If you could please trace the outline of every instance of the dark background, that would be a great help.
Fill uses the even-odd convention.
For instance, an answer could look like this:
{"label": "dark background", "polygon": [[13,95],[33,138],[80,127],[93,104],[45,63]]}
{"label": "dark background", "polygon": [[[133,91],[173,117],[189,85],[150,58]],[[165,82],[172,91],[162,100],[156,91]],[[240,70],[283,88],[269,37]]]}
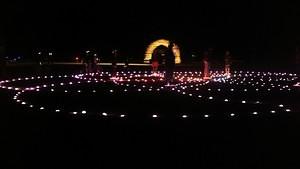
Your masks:
{"label": "dark background", "polygon": [[235,59],[242,60],[249,64],[257,65],[259,59],[263,65],[267,63],[287,65],[296,62],[296,50],[300,43],[299,4],[295,2],[288,2],[242,1],[238,2],[224,1],[149,1],[92,1],[88,0],[78,2],[72,1],[68,2],[44,1],[36,2],[14,1],[4,2],[2,6],[2,24],[3,32],[0,38],[5,47],[7,54],[24,54],[29,58],[35,49],[53,49],[56,53],[56,57],[67,57],[74,56],[76,52],[86,48],[93,48],[99,51],[100,55],[110,56],[113,48],[119,49],[122,56],[142,59],[145,50],[148,44],[159,38],[171,39],[178,43],[183,54],[183,60],[188,61],[192,54],[200,57],[207,48],[213,48],[218,58],[222,56],[227,48],[231,51]]}

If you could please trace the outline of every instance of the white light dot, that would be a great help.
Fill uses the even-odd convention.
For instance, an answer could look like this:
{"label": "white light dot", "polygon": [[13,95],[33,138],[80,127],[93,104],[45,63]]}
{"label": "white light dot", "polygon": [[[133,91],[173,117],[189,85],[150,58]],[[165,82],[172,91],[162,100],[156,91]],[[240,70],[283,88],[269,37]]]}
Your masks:
{"label": "white light dot", "polygon": [[120,117],[122,117],[122,118],[126,116],[123,114],[121,114]]}
{"label": "white light dot", "polygon": [[223,101],[227,102],[230,100],[226,99]]}
{"label": "white light dot", "polygon": [[245,104],[247,102],[243,100],[242,103]]}
{"label": "white light dot", "polygon": [[56,109],[55,112],[60,112],[60,110],[58,109]]}
{"label": "white light dot", "polygon": [[281,107],[285,107],[284,106],[283,104],[281,104],[277,106]]}
{"label": "white light dot", "polygon": [[78,113],[76,112],[72,112],[72,114],[76,115]]}
{"label": "white light dot", "polygon": [[185,115],[182,115],[182,118],[187,118],[189,116]]}
{"label": "white light dot", "polygon": [[274,110],[269,111],[272,113],[276,113],[276,111]]}
{"label": "white light dot", "polygon": [[207,118],[210,116],[207,114],[205,114],[204,117]]}
{"label": "white light dot", "polygon": [[233,113],[230,114],[231,118],[232,117],[236,115]]}
{"label": "white light dot", "polygon": [[287,112],[288,112],[292,111],[289,109],[284,110]]}
{"label": "white light dot", "polygon": [[108,114],[104,112],[102,114],[103,116],[107,116]]}
{"label": "white light dot", "polygon": [[23,105],[24,105],[27,103],[25,102],[20,103]]}
{"label": "white light dot", "polygon": [[110,90],[111,94],[113,91],[114,90]]}
{"label": "white light dot", "polygon": [[259,112],[254,112],[251,114],[257,115],[258,113]]}
{"label": "white light dot", "polygon": [[32,108],[35,106],[31,105],[28,107]]}
{"label": "white light dot", "polygon": [[159,116],[155,114],[152,115],[153,118],[157,118]]}
{"label": "white light dot", "polygon": [[40,110],[44,110],[44,107],[40,107]]}
{"label": "white light dot", "polygon": [[214,98],[211,96],[208,98],[211,100]]}
{"label": "white light dot", "polygon": [[88,113],[84,110],[80,113],[84,114]]}

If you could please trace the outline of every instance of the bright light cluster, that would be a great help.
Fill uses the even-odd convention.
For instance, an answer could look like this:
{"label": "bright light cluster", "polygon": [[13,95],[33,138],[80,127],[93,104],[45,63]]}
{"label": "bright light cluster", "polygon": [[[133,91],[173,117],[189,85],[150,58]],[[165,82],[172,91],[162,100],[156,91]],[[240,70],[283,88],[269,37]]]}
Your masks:
{"label": "bright light cluster", "polygon": [[[165,72],[161,71],[154,73],[150,71],[121,71],[113,75],[109,72],[92,73],[86,74],[69,75],[47,76],[36,76],[6,80],[0,81],[0,88],[10,90],[15,92],[13,99],[15,102],[31,109],[37,109],[43,111],[52,111],[57,113],[65,112],[64,105],[57,105],[57,107],[49,107],[46,105],[37,105],[21,98],[23,94],[45,91],[49,90],[52,94],[63,88],[64,93],[71,96],[73,93],[84,94],[87,90],[78,89],[76,90],[70,90],[69,87],[78,84],[89,84],[87,83],[100,84],[111,83],[122,89],[118,91],[114,88],[107,89],[107,93],[114,94],[122,92],[127,93],[132,92],[143,93],[150,92],[159,93],[163,91],[176,93],[185,97],[189,97],[198,101],[202,104],[229,104],[250,107],[249,114],[258,115],[262,113],[260,105],[268,108],[264,111],[273,114],[280,112],[293,112],[292,106],[287,102],[282,103],[283,99],[279,98],[275,101],[269,98],[278,93],[285,93],[294,92],[298,78],[297,74],[264,72],[244,71],[234,71],[230,77],[221,71],[210,71],[211,80],[203,80],[201,72],[186,71],[174,73],[174,83],[166,85],[164,81]],[[73,115],[85,115],[90,114],[90,110],[73,110],[68,112]],[[101,116],[108,117],[112,117],[114,113],[100,112]],[[14,82],[25,82],[32,86],[17,86]],[[191,114],[186,113],[178,116],[182,118],[191,118]],[[159,112],[152,115],[153,118],[160,118]],[[122,113],[117,116],[123,118],[129,116]],[[212,114],[203,114],[203,118],[209,118]],[[229,117],[235,117],[238,113],[229,113]],[[87,92],[97,93],[97,89],[91,89]],[[44,83],[40,82],[46,79],[49,79]],[[268,97],[261,96],[266,94]]]}

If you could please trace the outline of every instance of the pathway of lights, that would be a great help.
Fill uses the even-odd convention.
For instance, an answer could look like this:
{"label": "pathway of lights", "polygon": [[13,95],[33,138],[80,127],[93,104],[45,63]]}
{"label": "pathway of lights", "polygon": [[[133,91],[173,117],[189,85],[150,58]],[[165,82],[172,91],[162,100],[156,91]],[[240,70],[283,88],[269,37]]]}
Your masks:
{"label": "pathway of lights", "polygon": [[[247,99],[248,92],[256,93],[258,95],[262,92],[266,93],[270,95],[275,92],[292,92],[299,83],[295,82],[298,78],[297,74],[247,71],[234,71],[230,77],[224,75],[224,72],[210,72],[211,76],[211,80],[205,82],[201,77],[201,72],[195,72],[187,71],[174,73],[175,85],[164,85],[164,72],[159,72],[154,74],[150,71],[122,71],[116,73],[114,76],[109,72],[69,75],[47,76],[36,76],[0,81],[0,88],[9,90],[14,92],[13,100],[22,105],[32,109],[34,108],[43,111],[64,112],[63,105],[59,105],[55,108],[47,107],[47,105],[36,105],[32,104],[28,101],[20,99],[22,94],[32,92],[39,92],[43,90],[47,90],[54,92],[58,89],[64,88],[65,94],[77,92],[78,93],[87,92],[87,90],[70,90],[69,87],[75,84],[88,83],[111,83],[122,88],[122,90],[108,89],[107,93],[124,92],[158,92],[165,91],[174,92],[187,97],[191,97],[203,102],[217,103],[230,104],[228,103],[240,104],[244,106],[266,104],[268,108],[267,112],[273,114],[279,112],[293,112],[291,105],[281,103],[276,101],[271,101],[258,99]],[[16,82],[25,82],[23,81],[33,82],[39,79],[39,81],[47,79],[53,79],[53,83],[43,83],[33,86],[17,86],[13,84]],[[119,113],[99,112],[102,117],[111,116],[116,116],[123,118],[129,116],[125,113]],[[84,115],[89,114],[89,110],[74,110],[68,113],[75,115]],[[257,110],[252,110],[249,114],[254,115],[258,115],[264,112]],[[188,118],[192,116],[187,113],[181,113],[179,117],[184,118]],[[237,112],[228,112],[228,117],[233,117],[237,116]],[[161,116],[157,113],[153,113],[151,117],[156,119]],[[204,113],[202,118],[209,118],[213,114]],[[232,98],[231,96],[238,93],[242,98]],[[88,89],[88,92],[96,93],[97,89]]]}

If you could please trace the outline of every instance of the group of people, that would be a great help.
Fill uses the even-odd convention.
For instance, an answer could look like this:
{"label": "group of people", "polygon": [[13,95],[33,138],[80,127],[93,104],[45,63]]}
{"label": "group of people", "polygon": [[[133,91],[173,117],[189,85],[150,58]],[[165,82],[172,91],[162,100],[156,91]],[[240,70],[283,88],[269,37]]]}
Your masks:
{"label": "group of people", "polygon": [[[175,66],[175,57],[173,51],[174,43],[170,42],[170,46],[169,44],[166,54],[165,55],[166,62],[165,60],[165,72],[166,70],[165,76],[165,80],[167,84],[174,82],[173,81],[173,74]],[[210,79],[209,68],[209,60],[208,58],[212,51],[212,49],[211,49],[208,51],[204,52],[203,59],[202,58],[203,79],[207,79],[206,80]],[[230,76],[231,57],[231,53],[228,51],[226,51],[225,54],[225,69],[224,71],[226,76]],[[156,73],[158,70],[159,64],[159,60],[156,54],[152,56],[152,61],[151,66],[152,64],[152,69],[153,73]]]}
{"label": "group of people", "polygon": [[[167,84],[172,83],[173,81],[173,74],[175,66],[175,57],[173,51],[174,43],[172,42],[171,41],[166,51],[165,56],[165,80]],[[157,73],[159,65],[159,60],[157,55],[153,55],[152,57],[152,61],[151,66],[152,64],[152,69],[153,73]]]}
{"label": "group of people", "polygon": [[98,60],[97,54],[89,50],[87,50],[83,56],[85,57],[82,58],[83,60],[85,70],[83,70],[87,73],[97,72],[99,71],[99,67],[97,66]]}

